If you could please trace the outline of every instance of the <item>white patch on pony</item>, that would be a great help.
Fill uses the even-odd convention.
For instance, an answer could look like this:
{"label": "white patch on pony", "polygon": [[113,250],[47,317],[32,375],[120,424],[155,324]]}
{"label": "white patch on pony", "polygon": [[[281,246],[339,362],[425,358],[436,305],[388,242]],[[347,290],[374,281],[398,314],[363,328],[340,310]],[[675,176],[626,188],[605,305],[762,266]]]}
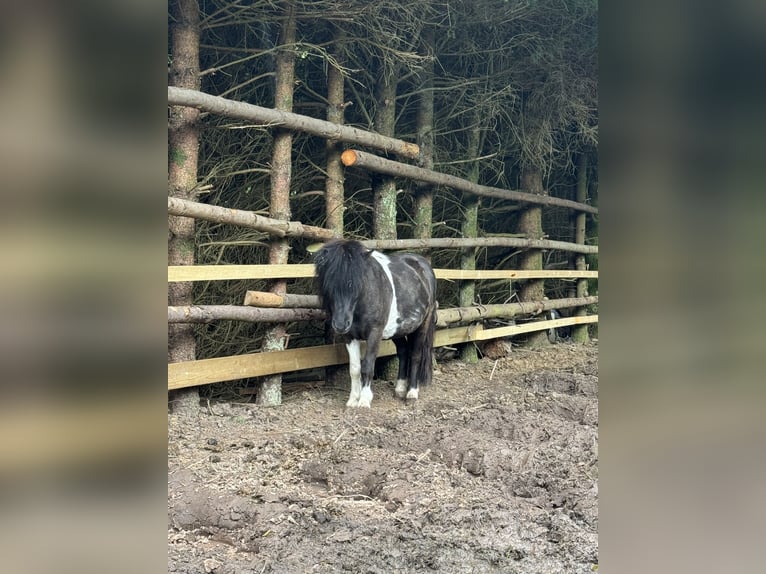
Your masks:
{"label": "white patch on pony", "polygon": [[366,386],[361,389],[360,397],[358,403],[358,407],[363,407],[370,408],[373,395],[372,391],[371,386]]}
{"label": "white patch on pony", "polygon": [[408,384],[407,380],[403,379],[397,379],[395,389],[395,395],[399,398],[405,398],[407,390]]}
{"label": "white patch on pony", "polygon": [[419,389],[417,388],[413,388],[408,391],[406,395],[406,399],[409,400],[414,400],[418,399],[418,395]]}
{"label": "white patch on pony", "polygon": [[389,257],[377,251],[372,251],[371,255],[375,258],[381,266],[389,281],[392,291],[392,300],[389,309],[387,322],[383,330],[382,339],[389,339],[396,334],[398,326],[397,322],[398,312],[398,305],[395,286],[390,269],[390,261]]}
{"label": "white patch on pony", "polygon": [[351,380],[351,389],[349,399],[347,403],[347,407],[355,407],[359,406],[361,390],[361,364],[360,341],[353,340],[346,344],[349,360],[349,372]]}

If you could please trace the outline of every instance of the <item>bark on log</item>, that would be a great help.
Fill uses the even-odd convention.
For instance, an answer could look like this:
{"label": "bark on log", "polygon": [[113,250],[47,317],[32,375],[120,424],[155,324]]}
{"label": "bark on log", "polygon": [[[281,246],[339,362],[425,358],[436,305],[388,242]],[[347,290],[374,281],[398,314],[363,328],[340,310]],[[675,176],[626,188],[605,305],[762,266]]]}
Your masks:
{"label": "bark on log", "polygon": [[389,160],[358,150],[349,149],[343,152],[341,159],[346,167],[355,166],[386,175],[406,177],[416,180],[445,186],[476,195],[532,204],[564,207],[579,211],[591,213],[598,213],[598,208],[589,205],[559,198],[491,187],[471,183],[458,177],[432,171],[406,164]]}
{"label": "bark on log", "polygon": [[440,310],[437,313],[437,327],[443,327],[454,323],[473,322],[489,318],[510,318],[520,315],[535,315],[547,310],[568,308],[598,303],[598,297],[594,297],[560,299],[524,302],[496,305],[490,305],[479,307],[464,307]]}
{"label": "bark on log", "polygon": [[[583,152],[578,159],[577,174],[576,201],[584,201],[587,194],[587,180],[588,156]],[[586,237],[586,222],[587,216],[583,213],[578,213],[575,219],[575,242],[579,244],[584,244]],[[588,325],[578,325],[573,328],[572,335],[572,341],[580,343],[587,343],[589,339]],[[585,297],[588,293],[588,284],[587,279],[581,279],[577,282],[576,293],[576,297]],[[586,265],[585,257],[582,253],[575,256],[575,270],[586,270]],[[585,316],[587,312],[586,308],[582,307],[575,311],[575,316]]]}
{"label": "bark on log", "polygon": [[[278,47],[276,52],[275,68],[274,105],[276,110],[292,113],[295,81],[295,57],[294,46],[296,39],[296,6],[293,0],[286,0],[286,18],[282,21]],[[292,131],[281,128],[273,130],[273,143],[270,176],[269,217],[276,219],[289,220],[291,216],[290,195],[292,172]],[[256,403],[262,406],[275,406],[281,404],[281,373],[263,378],[257,394]],[[269,328],[263,338],[262,349],[268,351],[277,351],[285,349],[289,341],[286,325],[279,323]],[[269,264],[287,264],[290,246],[288,239],[272,237],[269,246]],[[287,282],[283,278],[273,282],[270,289],[273,293],[284,294],[287,289]]]}
{"label": "bark on log", "polygon": [[[191,108],[171,106],[168,121],[168,191],[170,196],[193,200],[197,186],[199,154],[199,111]],[[200,19],[198,0],[179,0],[169,5],[172,12],[170,82],[177,87],[195,90],[200,88],[199,61]],[[172,265],[194,265],[195,243],[195,219],[168,215],[168,262]],[[197,343],[192,325],[168,325],[168,358],[170,362],[185,362],[195,359]],[[199,409],[199,395],[196,389],[177,392],[169,398],[174,412],[181,414],[196,414]],[[193,303],[193,283],[172,283],[168,287],[168,303],[175,305],[189,305]]]}
{"label": "bark on log", "polygon": [[443,238],[421,239],[377,240],[364,240],[359,242],[369,249],[394,250],[411,250],[441,248],[457,248],[503,246],[532,249],[554,249],[578,253],[598,253],[598,246],[590,245],[580,245],[561,241],[505,237],[485,237],[483,238]]}
{"label": "bark on log", "polygon": [[[517,231],[530,238],[540,238],[544,236],[542,225],[542,207],[538,205],[528,205],[519,215],[517,222]],[[521,185],[532,193],[540,197],[548,197],[542,182],[542,172],[539,166],[535,165],[522,166],[520,175]],[[518,292],[520,301],[525,302],[536,302],[544,299],[544,280],[532,279],[522,283]],[[520,254],[517,263],[520,270],[541,270],[543,266],[542,251],[538,249],[530,249]],[[546,332],[537,331],[529,334],[524,345],[529,348],[534,348],[546,346],[549,342]]]}
{"label": "bark on log", "polygon": [[348,126],[339,125],[326,121],[290,112],[285,112],[236,101],[192,90],[168,87],[168,104],[187,106],[228,117],[247,120],[270,126],[278,126],[295,131],[301,131],[333,141],[339,141],[373,148],[385,152],[412,159],[419,155],[419,147],[415,144]]}
{"label": "bark on log", "polygon": [[197,306],[168,306],[168,323],[208,323],[218,320],[234,320],[261,323],[279,323],[310,320],[321,320],[326,318],[326,313],[320,309],[278,308],[264,308],[224,305],[201,305]]}
{"label": "bark on log", "polygon": [[320,298],[316,295],[307,295],[286,293],[281,295],[276,293],[256,291],[246,291],[243,305],[248,306],[272,308],[321,308]]}
{"label": "bark on log", "polygon": [[168,197],[168,214],[197,218],[214,222],[231,224],[258,230],[280,238],[287,237],[304,237],[324,241],[339,237],[339,235],[330,230],[318,227],[306,225],[295,221],[287,221],[261,216],[252,212],[204,204],[177,198]]}
{"label": "bark on log", "polygon": [[[326,313],[322,309],[304,308],[265,308],[223,305],[201,305],[197,306],[168,306],[168,323],[209,323],[216,320],[237,320],[251,322],[289,322],[327,319]],[[581,298],[570,298],[474,307],[465,307],[437,310],[437,324],[440,328],[453,323],[474,322],[489,318],[509,318],[519,315],[535,315],[547,310],[569,308],[587,305],[599,302],[597,296]]]}

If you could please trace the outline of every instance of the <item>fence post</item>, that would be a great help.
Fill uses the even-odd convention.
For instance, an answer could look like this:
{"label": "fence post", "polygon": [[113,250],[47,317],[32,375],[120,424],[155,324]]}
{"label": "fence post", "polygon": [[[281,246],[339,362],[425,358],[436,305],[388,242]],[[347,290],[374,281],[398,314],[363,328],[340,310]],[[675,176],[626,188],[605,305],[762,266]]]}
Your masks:
{"label": "fence post", "polygon": [[[290,206],[291,161],[292,151],[292,131],[277,128],[274,136],[271,174],[270,217],[289,220],[291,215]],[[280,35],[280,45],[276,57],[275,110],[292,112],[294,90],[295,64],[294,46],[296,39],[296,20],[294,3],[290,1]],[[262,380],[257,397],[257,404],[264,406],[275,406],[281,404],[281,374],[266,377]],[[279,351],[285,348],[287,335],[285,324],[279,324],[268,330],[264,338],[263,351]],[[269,252],[269,264],[286,264],[288,260],[289,247],[289,239],[271,238]],[[283,295],[286,291],[286,280],[274,281],[271,291]]]}
{"label": "fence post", "polygon": [[[581,153],[578,159],[577,174],[576,201],[585,203],[587,194],[587,176],[588,158],[585,153]],[[586,218],[587,216],[585,212],[577,212],[575,219],[575,243],[584,245],[586,236]],[[582,325],[575,325],[572,332],[572,341],[579,343],[587,343],[589,339],[587,323]],[[588,283],[586,278],[580,278],[577,282],[576,297],[586,297],[588,293]],[[586,259],[584,254],[575,254],[575,270],[586,270]],[[575,316],[584,316],[588,313],[586,307],[577,307],[574,313]]]}
{"label": "fence post", "polygon": [[[529,238],[534,239],[542,238],[543,234],[542,225],[542,207],[538,205],[531,205],[520,214],[518,225],[518,232],[524,234]],[[530,165],[522,168],[521,179],[522,188],[531,193],[541,195],[545,195],[542,182],[542,174],[539,167]],[[544,297],[544,280],[528,280],[522,284],[520,291],[520,301],[542,301]],[[519,269],[534,270],[542,269],[542,251],[538,249],[530,249],[521,254],[519,265]],[[531,332],[527,340],[527,345],[531,347],[540,347],[549,343],[546,331]]]}
{"label": "fence post", "polygon": [[[170,196],[194,200],[197,185],[199,149],[199,132],[198,127],[199,109],[172,105],[169,120],[169,154],[168,179]],[[199,63],[199,10],[196,0],[186,0],[172,3],[174,22],[171,28],[172,48],[171,81],[174,86],[198,90],[200,86]],[[195,221],[192,217],[169,216],[168,221],[170,235],[168,243],[168,261],[170,265],[194,265],[195,247]],[[196,359],[196,342],[193,324],[169,324],[168,329],[168,359],[171,363],[189,361]],[[195,388],[173,391],[170,397],[173,412],[185,415],[195,415],[199,409],[199,391]],[[168,285],[168,305],[192,305],[193,282],[179,282]]]}

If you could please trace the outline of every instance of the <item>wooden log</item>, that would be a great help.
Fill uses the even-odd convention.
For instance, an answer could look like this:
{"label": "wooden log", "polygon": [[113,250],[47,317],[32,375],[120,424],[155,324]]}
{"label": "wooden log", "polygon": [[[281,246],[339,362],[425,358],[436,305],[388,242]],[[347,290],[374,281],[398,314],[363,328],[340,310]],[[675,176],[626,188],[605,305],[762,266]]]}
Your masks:
{"label": "wooden log", "polygon": [[[223,305],[197,305],[193,306],[168,306],[168,323],[208,323],[218,320],[237,320],[251,322],[288,322],[311,320],[324,320],[327,316],[323,310],[316,308],[269,308]],[[519,315],[535,315],[547,310],[568,308],[598,303],[598,296],[561,299],[482,306],[461,307],[446,309],[440,309],[437,313],[437,325],[443,327],[449,324],[473,322],[490,318],[509,318]],[[292,295],[314,300],[318,303],[318,299],[310,295]],[[263,293],[267,296],[273,294]]]}
{"label": "wooden log", "polygon": [[583,298],[572,298],[491,305],[476,307],[462,307],[439,310],[437,314],[437,326],[443,327],[449,324],[472,322],[490,318],[510,318],[520,315],[535,315],[547,310],[568,308],[597,303],[599,297],[585,297]]}
{"label": "wooden log", "polygon": [[589,205],[546,195],[540,195],[479,185],[457,177],[386,159],[364,152],[357,150],[348,149],[341,154],[341,159],[346,167],[355,166],[386,175],[404,177],[424,182],[450,187],[465,192],[481,196],[491,197],[532,204],[564,207],[579,211],[591,213],[598,213],[598,209]]}
{"label": "wooden log", "polygon": [[178,198],[168,197],[168,214],[177,215],[221,223],[231,224],[258,230],[280,238],[287,237],[304,237],[317,240],[324,241],[339,237],[337,233],[327,229],[307,225],[294,221],[287,221],[261,216],[253,212],[203,204]]}
{"label": "wooden log", "polygon": [[578,253],[598,253],[598,246],[577,244],[560,241],[540,239],[532,239],[517,237],[483,237],[481,238],[443,238],[421,239],[373,240],[360,241],[364,246],[370,249],[393,250],[414,250],[423,249],[446,248],[495,247],[501,246],[529,249],[553,249]]}
{"label": "wooden log", "polygon": [[250,306],[270,308],[321,308],[321,304],[318,296],[314,295],[306,295],[286,293],[281,295],[269,292],[253,291],[248,290],[245,295],[244,302],[244,306]]}
{"label": "wooden log", "polygon": [[188,106],[227,117],[247,120],[268,126],[279,126],[296,131],[301,131],[333,141],[341,141],[373,148],[385,152],[412,159],[419,155],[419,147],[415,144],[348,126],[340,125],[290,112],[281,111],[227,99],[194,90],[168,87],[168,104]]}
{"label": "wooden log", "polygon": [[196,305],[192,306],[168,306],[168,323],[210,323],[217,320],[235,320],[253,322],[274,323],[326,319],[325,311],[318,309],[282,308],[262,308],[226,305]]}

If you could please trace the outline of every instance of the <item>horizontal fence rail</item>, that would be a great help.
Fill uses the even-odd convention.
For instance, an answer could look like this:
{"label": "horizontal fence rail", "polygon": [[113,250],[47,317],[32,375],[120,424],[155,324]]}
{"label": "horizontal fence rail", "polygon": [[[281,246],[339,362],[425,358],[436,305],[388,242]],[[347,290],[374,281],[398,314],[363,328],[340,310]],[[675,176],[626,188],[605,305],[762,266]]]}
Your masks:
{"label": "horizontal fence rail", "polygon": [[[251,211],[234,209],[200,203],[183,199],[168,197],[168,214],[239,226],[254,229],[276,237],[304,237],[324,242],[339,236],[333,232],[324,228],[307,225],[297,221],[287,221],[265,217]],[[377,239],[361,240],[361,244],[370,249],[395,250],[404,250],[487,247],[516,247],[524,249],[558,250],[586,254],[598,254],[598,246],[545,239],[531,239],[526,237],[488,236],[477,238],[440,238],[381,240]]]}
{"label": "horizontal fence rail", "polygon": [[341,159],[345,166],[351,166],[358,167],[386,175],[403,177],[414,180],[453,188],[471,194],[530,204],[565,207],[576,211],[597,214],[599,209],[590,205],[551,196],[490,187],[470,182],[462,178],[383,158],[362,151],[349,149],[343,152]]}
{"label": "horizontal fence rail", "polygon": [[[312,278],[314,274],[314,264],[287,264],[283,265],[206,265],[168,266],[168,282],[209,281],[251,279],[283,279]],[[472,280],[505,279],[516,280],[539,279],[574,279],[579,278],[594,279],[598,277],[598,271],[594,270],[478,270],[434,269],[437,279],[452,280]]]}
{"label": "horizontal fence rail", "polygon": [[391,152],[397,155],[413,159],[417,158],[420,152],[419,145],[364,130],[290,112],[280,111],[184,88],[168,87],[168,104],[191,107],[223,116],[257,122],[264,126],[279,127],[300,131],[324,138],[331,141],[340,141],[360,144],[385,152]]}
{"label": "horizontal fence rail", "polygon": [[[268,352],[257,353],[168,364],[168,390],[253,377],[257,377],[323,367],[347,363],[349,358],[344,344],[335,344]],[[598,315],[591,316],[573,317],[486,329],[481,324],[438,330],[435,334],[434,346],[436,347],[504,337],[571,325],[598,323]],[[392,340],[381,341],[379,356],[389,356],[397,354]]]}
{"label": "horizontal fence rail", "polygon": [[[218,320],[237,320],[251,322],[291,322],[311,320],[322,320],[327,318],[326,313],[318,308],[318,297],[311,308],[281,307],[262,307],[223,305],[168,306],[168,323],[208,323]],[[437,326],[443,327],[449,324],[469,322],[492,318],[512,318],[518,315],[537,315],[548,310],[580,307],[598,303],[598,296],[534,301],[441,309],[437,311]]]}

